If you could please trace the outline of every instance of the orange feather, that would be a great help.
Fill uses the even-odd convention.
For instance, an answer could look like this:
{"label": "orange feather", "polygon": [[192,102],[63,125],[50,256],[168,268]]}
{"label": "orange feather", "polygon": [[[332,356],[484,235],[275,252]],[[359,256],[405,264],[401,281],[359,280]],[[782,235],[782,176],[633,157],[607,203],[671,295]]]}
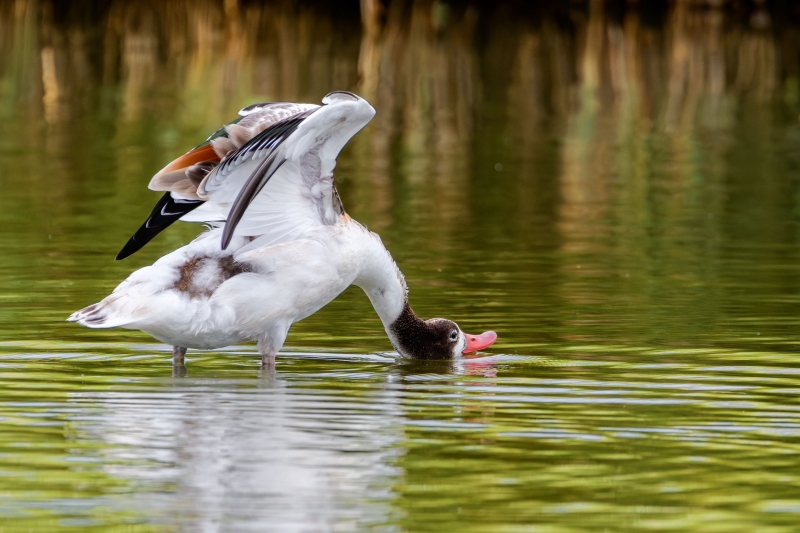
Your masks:
{"label": "orange feather", "polygon": [[194,164],[205,161],[220,161],[220,157],[216,153],[210,143],[198,147],[177,158],[162,169],[159,173],[160,174],[188,167]]}

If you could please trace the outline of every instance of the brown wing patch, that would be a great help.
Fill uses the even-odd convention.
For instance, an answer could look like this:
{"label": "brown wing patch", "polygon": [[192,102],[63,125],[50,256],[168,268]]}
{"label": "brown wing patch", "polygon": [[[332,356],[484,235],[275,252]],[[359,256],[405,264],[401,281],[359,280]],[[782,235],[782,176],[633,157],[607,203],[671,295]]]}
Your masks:
{"label": "brown wing patch", "polygon": [[191,298],[210,297],[217,288],[228,279],[239,274],[252,271],[246,264],[237,262],[230,256],[221,257],[199,256],[190,259],[179,268],[180,276],[173,287],[177,290],[186,293]]}

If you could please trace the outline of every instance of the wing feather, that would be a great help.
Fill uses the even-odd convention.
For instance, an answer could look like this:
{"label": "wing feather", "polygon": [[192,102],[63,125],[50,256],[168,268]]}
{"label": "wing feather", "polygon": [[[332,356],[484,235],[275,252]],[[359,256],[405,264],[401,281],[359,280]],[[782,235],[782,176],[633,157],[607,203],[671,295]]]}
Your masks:
{"label": "wing feather", "polygon": [[[123,247],[117,256],[118,260],[124,259],[140,249],[162,231],[178,219],[191,222],[208,222],[225,221],[227,208],[217,204],[205,205],[205,200],[200,198],[197,193],[198,186],[219,163],[225,157],[239,149],[251,139],[287,117],[320,107],[313,104],[297,104],[280,102],[254,104],[241,110],[238,118],[214,132],[201,144],[168,164],[151,179],[149,186],[150,190],[166,192],[153,209],[149,217]],[[162,211],[170,214],[163,216]]]}
{"label": "wing feather", "polygon": [[198,193],[207,198],[208,194],[230,179],[232,174],[249,160],[257,165],[239,191],[228,216],[227,222],[222,239],[222,248],[226,249],[233,235],[233,232],[248,206],[286,159],[279,157],[281,144],[288,138],[306,118],[317,110],[313,109],[292,116],[272,126],[255,137],[217,167],[199,187]]}
{"label": "wing feather", "polygon": [[221,245],[226,248],[234,234],[254,236],[260,245],[276,244],[297,237],[310,227],[334,223],[343,210],[333,182],[333,170],[339,153],[348,140],[369,122],[376,112],[366,101],[350,93],[339,92],[328,95],[323,101],[326,105],[293,116],[273,126],[252,139],[223,161],[198,187],[198,195],[229,209]]}
{"label": "wing feather", "polygon": [[166,192],[153,209],[149,217],[128,241],[116,256],[116,260],[122,260],[136,252],[172,223],[203,204],[203,201],[186,199],[174,199],[171,193]]}
{"label": "wing feather", "polygon": [[175,220],[209,222],[227,220],[221,247],[226,248],[234,234],[256,237],[245,249],[301,238],[308,229],[323,224],[333,224],[344,211],[333,183],[333,172],[338,154],[346,143],[374,116],[375,111],[366,101],[351,93],[338,91],[323,98],[323,105],[282,103],[260,103],[241,109],[239,118],[216,131],[204,143],[170,163],[151,179],[150,188],[166,192],[145,222],[123,248],[117,258],[121,259],[135,252]]}

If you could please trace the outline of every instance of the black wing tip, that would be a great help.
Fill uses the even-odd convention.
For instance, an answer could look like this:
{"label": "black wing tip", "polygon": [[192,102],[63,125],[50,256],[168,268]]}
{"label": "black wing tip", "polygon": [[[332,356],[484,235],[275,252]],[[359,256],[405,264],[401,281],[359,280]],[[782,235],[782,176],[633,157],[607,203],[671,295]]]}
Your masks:
{"label": "black wing tip", "polygon": [[166,192],[155,206],[147,219],[122,248],[115,259],[119,261],[125,259],[139,250],[170,225],[183,216],[201,205],[204,201],[183,200],[175,201],[172,197],[170,192]]}
{"label": "black wing tip", "polygon": [[155,231],[148,231],[147,224],[150,220],[149,218],[127,242],[118,253],[115,258],[116,261],[121,261],[132,255],[141,249],[161,231],[167,227],[165,226]]}
{"label": "black wing tip", "polygon": [[128,241],[118,253],[115,258],[116,261],[121,261],[132,255],[143,247],[147,242],[147,241],[140,243],[135,241],[135,237],[131,237]]}

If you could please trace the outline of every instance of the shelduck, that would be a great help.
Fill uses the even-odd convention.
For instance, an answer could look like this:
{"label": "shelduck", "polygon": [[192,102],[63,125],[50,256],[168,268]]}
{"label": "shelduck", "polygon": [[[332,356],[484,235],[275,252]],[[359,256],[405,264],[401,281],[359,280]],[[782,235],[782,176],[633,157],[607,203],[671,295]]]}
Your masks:
{"label": "shelduck", "polygon": [[261,103],[242,108],[237,119],[216,131],[203,143],[166,166],[151,179],[149,189],[165,192],[143,225],[123,247],[116,259],[131,255],[176,220],[206,223],[210,228],[189,244],[134,272],[103,300],[74,313],[67,319],[87,327],[139,329],[173,346],[173,363],[182,365],[187,348],[212,349],[255,339],[264,365],[272,367],[293,323],[315,313],[351,285],[362,287],[373,305],[394,348],[403,356],[422,359],[448,359],[489,347],[498,337],[492,330],[479,335],[464,334],[455,322],[440,318],[421,320],[409,307],[407,282],[378,236],[346,214],[334,184],[333,173],[337,156],[347,142],[373,118],[375,111],[367,101],[348,91],[329,93],[319,104]]}

